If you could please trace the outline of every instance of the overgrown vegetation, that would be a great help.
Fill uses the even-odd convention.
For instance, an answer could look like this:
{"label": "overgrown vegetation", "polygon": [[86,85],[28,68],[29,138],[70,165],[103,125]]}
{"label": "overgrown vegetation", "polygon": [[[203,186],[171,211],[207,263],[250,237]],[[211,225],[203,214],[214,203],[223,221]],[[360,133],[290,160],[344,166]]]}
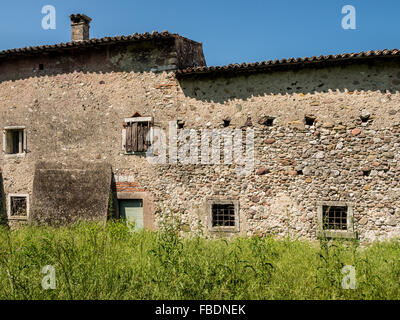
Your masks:
{"label": "overgrown vegetation", "polygon": [[[400,247],[397,241],[377,243],[370,247],[362,249],[354,242],[322,242],[319,247],[308,242],[267,238],[206,239],[202,237],[180,238],[173,226],[158,232],[145,231],[134,233],[122,222],[109,222],[106,226],[84,223],[67,228],[55,229],[47,227],[27,227],[14,231],[0,228],[0,299],[198,299],[202,300],[213,299],[398,299],[400,295]],[[56,269],[56,290],[46,290],[42,289],[42,268],[50,264]],[[344,290],[341,285],[344,275],[341,271],[346,264],[356,268],[356,290]]]}

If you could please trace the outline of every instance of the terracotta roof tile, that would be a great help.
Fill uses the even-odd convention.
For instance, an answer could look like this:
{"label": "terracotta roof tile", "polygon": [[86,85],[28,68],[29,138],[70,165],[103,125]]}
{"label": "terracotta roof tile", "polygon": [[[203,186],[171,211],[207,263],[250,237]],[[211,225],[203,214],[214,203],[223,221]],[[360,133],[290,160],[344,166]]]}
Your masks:
{"label": "terracotta roof tile", "polygon": [[333,55],[329,55],[316,57],[316,56],[300,58],[291,58],[272,61],[273,60],[252,63],[232,64],[224,66],[194,67],[176,71],[178,76],[188,76],[198,74],[208,74],[236,72],[254,72],[271,69],[271,68],[279,66],[285,66],[308,65],[329,62],[354,61],[364,59],[379,57],[389,57],[400,56],[400,52],[399,49],[391,49],[393,50],[383,49],[385,50],[381,50],[353,53],[346,53]]}
{"label": "terracotta roof tile", "polygon": [[136,33],[131,35],[125,36],[105,37],[100,39],[94,38],[87,40],[70,42],[66,43],[62,43],[51,45],[36,46],[5,50],[0,52],[0,59],[12,57],[18,55],[41,53],[52,51],[69,49],[78,48],[83,48],[90,47],[94,45],[114,43],[118,43],[140,41],[151,40],[155,39],[182,38],[192,42],[196,42],[185,38],[177,34],[173,34],[166,31],[160,32],[155,31],[152,33],[146,33],[140,34]]}

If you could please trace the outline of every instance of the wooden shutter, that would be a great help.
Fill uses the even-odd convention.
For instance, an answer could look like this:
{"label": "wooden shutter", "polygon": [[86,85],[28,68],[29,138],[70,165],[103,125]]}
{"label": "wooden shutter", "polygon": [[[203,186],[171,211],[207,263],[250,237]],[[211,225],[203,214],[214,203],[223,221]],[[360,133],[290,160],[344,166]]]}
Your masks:
{"label": "wooden shutter", "polygon": [[132,144],[132,151],[134,152],[138,152],[138,124],[139,123],[136,122],[132,123],[132,130],[131,134]]}
{"label": "wooden shutter", "polygon": [[143,124],[145,124],[141,122],[139,123],[138,124],[138,133],[137,138],[138,136],[138,142],[137,151],[139,152],[143,152],[144,150],[144,128]]}
{"label": "wooden shutter", "polygon": [[133,151],[132,140],[132,123],[128,123],[126,129],[126,145],[125,143],[126,152],[131,152]]}
{"label": "wooden shutter", "polygon": [[132,122],[127,125],[126,131],[126,152],[146,152],[151,144],[150,137],[147,136],[150,130],[150,122]]}

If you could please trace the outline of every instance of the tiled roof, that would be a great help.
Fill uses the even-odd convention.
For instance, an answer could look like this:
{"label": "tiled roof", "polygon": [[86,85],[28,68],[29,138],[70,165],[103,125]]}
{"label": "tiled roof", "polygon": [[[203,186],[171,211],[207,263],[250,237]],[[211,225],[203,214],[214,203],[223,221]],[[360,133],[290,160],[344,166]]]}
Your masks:
{"label": "tiled roof", "polygon": [[249,72],[254,72],[272,69],[278,67],[289,67],[311,65],[315,65],[319,63],[353,61],[364,59],[367,59],[379,57],[387,57],[400,56],[400,49],[389,50],[385,49],[384,50],[380,50],[356,53],[347,53],[335,55],[320,56],[318,57],[293,58],[277,60],[272,61],[272,60],[253,63],[231,64],[224,66],[195,67],[179,70],[177,73],[178,76],[188,76],[198,74],[234,73]]}
{"label": "tiled roof", "polygon": [[195,42],[185,38],[177,34],[172,34],[166,31],[160,33],[155,31],[153,33],[133,34],[134,35],[124,36],[106,37],[99,39],[94,38],[87,40],[81,41],[77,41],[65,43],[61,43],[53,45],[47,45],[39,46],[27,47],[16,49],[12,49],[0,51],[0,58],[5,58],[14,56],[19,55],[29,55],[37,53],[41,53],[60,50],[76,48],[83,48],[98,45],[104,44],[119,43],[137,41],[151,40],[158,39],[179,38],[183,38],[188,41]]}

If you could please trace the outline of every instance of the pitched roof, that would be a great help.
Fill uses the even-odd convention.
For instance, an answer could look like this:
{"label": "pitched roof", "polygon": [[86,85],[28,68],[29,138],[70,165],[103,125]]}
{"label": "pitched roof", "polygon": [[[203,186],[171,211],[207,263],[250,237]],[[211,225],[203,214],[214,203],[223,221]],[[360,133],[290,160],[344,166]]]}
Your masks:
{"label": "pitched roof", "polygon": [[290,67],[312,65],[317,66],[315,65],[325,63],[346,62],[344,61],[354,62],[358,60],[365,60],[380,57],[391,57],[400,56],[400,49],[391,49],[393,50],[383,49],[385,50],[381,50],[353,53],[348,53],[333,55],[321,56],[317,57],[293,58],[277,60],[272,60],[252,63],[232,64],[224,66],[197,67],[193,67],[180,70],[177,71],[177,75],[182,77],[187,76],[204,74],[205,75],[229,73],[242,73],[255,72],[267,70],[271,70],[278,67]]}
{"label": "pitched roof", "polygon": [[146,33],[140,34],[136,33],[132,35],[124,36],[106,37],[98,39],[94,38],[88,40],[80,41],[76,41],[65,43],[61,43],[52,45],[48,45],[27,47],[15,49],[11,49],[0,51],[0,58],[6,58],[13,57],[19,55],[29,55],[38,53],[42,53],[54,51],[71,49],[76,48],[87,48],[98,45],[119,43],[140,41],[162,39],[168,39],[179,38],[184,39],[191,42],[198,43],[194,41],[181,36],[178,34],[173,34],[166,31],[160,32],[155,31],[151,33]]}

